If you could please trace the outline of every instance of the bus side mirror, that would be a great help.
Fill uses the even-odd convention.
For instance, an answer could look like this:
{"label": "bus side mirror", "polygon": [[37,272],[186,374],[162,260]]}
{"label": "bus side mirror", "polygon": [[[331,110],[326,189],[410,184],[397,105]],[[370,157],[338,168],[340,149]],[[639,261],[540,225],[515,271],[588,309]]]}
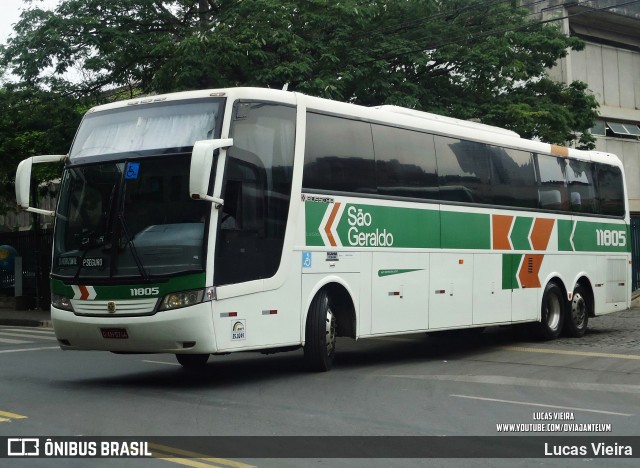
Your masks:
{"label": "bus side mirror", "polygon": [[56,212],[29,207],[30,198],[31,176],[31,171],[33,163],[46,163],[63,161],[68,156],[64,155],[42,155],[28,158],[20,162],[16,171],[15,186],[17,204],[20,209],[49,216],[54,216]]}
{"label": "bus side mirror", "polygon": [[[190,169],[189,190],[191,199],[210,201],[221,207],[224,201],[218,196],[210,196],[208,192],[214,152],[218,149],[231,147],[233,144],[233,139],[217,139],[215,140],[203,140],[195,142],[192,153]],[[224,165],[223,157],[219,157],[216,170],[216,174],[221,176]]]}

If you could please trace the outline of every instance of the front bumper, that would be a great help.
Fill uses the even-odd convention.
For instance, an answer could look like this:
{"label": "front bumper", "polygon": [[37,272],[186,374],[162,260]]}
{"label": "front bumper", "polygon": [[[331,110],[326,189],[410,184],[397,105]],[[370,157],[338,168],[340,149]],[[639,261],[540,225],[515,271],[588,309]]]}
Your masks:
{"label": "front bumper", "polygon": [[[209,354],[217,352],[214,333],[212,314],[212,302],[205,302],[196,305],[179,309],[159,312],[152,315],[133,317],[103,316],[97,317],[78,316],[72,312],[51,307],[51,311],[54,330],[61,348],[67,350],[100,350],[118,352],[145,353],[196,353]],[[104,338],[101,329],[124,329],[128,338]]]}

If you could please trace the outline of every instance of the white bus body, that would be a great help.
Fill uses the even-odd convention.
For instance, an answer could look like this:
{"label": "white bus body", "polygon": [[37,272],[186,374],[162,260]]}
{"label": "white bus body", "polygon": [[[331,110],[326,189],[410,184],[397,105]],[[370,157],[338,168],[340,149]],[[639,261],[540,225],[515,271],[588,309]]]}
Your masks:
{"label": "white bus body", "polygon": [[[184,366],[204,365],[209,355],[241,351],[303,348],[311,369],[330,369],[337,336],[362,337],[481,327],[529,322],[543,338],[554,339],[561,331],[581,337],[590,317],[629,308],[631,281],[629,223],[623,167],[615,155],[566,148],[522,139],[514,132],[400,108],[370,108],[311,97],[299,93],[253,88],[237,88],[171,94],[109,104],[92,109],[81,125],[68,158],[57,211],[52,274],[52,321],[62,349],[175,354]],[[94,204],[96,197],[103,210],[94,228],[74,213]],[[24,194],[31,162],[18,171],[16,192]]]}

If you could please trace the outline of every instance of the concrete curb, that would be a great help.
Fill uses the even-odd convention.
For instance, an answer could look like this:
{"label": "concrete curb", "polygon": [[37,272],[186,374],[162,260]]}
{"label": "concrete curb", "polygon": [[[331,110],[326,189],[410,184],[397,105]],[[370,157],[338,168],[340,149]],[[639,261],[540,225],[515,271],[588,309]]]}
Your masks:
{"label": "concrete curb", "polygon": [[11,326],[37,327],[44,328],[52,328],[52,324],[50,311],[46,310],[22,310],[22,311],[11,309],[0,309],[0,325]]}
{"label": "concrete curb", "polygon": [[6,319],[0,318],[0,325],[11,326],[33,327],[40,328],[52,328],[52,321],[48,320],[42,320],[42,321],[26,319]]}

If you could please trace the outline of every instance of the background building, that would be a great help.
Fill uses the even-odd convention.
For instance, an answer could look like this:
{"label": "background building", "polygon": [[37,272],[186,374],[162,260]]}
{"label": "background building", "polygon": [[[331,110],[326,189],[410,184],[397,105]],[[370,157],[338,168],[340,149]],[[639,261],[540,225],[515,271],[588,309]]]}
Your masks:
{"label": "background building", "polygon": [[640,288],[640,273],[636,265],[640,266],[640,1],[620,0],[550,0],[544,1],[524,0],[523,4],[530,8],[544,20],[557,19],[566,34],[579,37],[587,43],[582,51],[571,51],[549,73],[553,79],[566,83],[578,80],[586,83],[600,105],[599,110],[600,117],[592,131],[596,139],[596,149],[618,155],[624,163],[630,209],[632,213],[632,230],[634,265],[634,290]]}

